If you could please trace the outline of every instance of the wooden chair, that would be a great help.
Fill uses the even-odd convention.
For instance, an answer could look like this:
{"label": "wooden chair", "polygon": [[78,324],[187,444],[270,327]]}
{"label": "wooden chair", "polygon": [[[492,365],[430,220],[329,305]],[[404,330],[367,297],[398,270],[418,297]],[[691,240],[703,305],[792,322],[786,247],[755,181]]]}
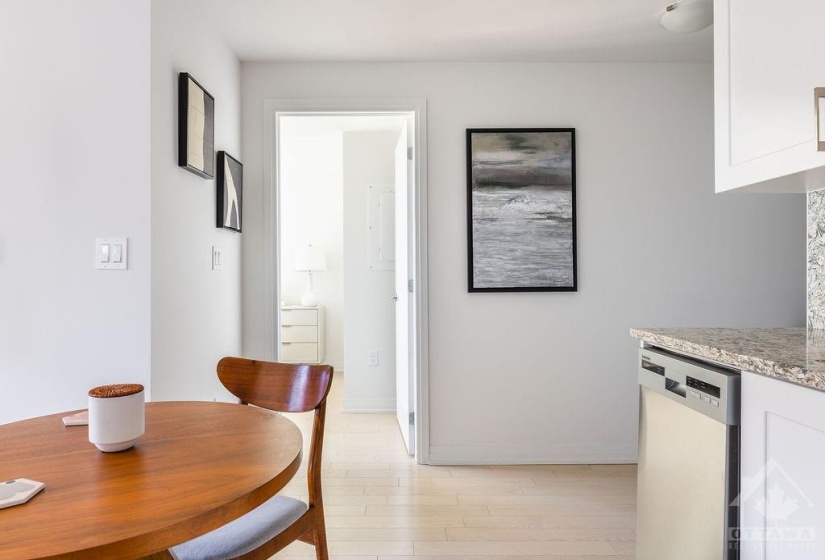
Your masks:
{"label": "wooden chair", "polygon": [[267,559],[296,539],[314,545],[317,560],[326,560],[328,556],[321,486],[321,462],[326,402],[333,376],[333,367],[325,365],[298,365],[267,362],[227,356],[218,362],[217,371],[221,383],[244,404],[250,404],[280,412],[314,412],[307,476],[308,488],[308,504],[296,499],[277,495],[244,516],[218,529],[170,549],[172,557],[179,560]]}

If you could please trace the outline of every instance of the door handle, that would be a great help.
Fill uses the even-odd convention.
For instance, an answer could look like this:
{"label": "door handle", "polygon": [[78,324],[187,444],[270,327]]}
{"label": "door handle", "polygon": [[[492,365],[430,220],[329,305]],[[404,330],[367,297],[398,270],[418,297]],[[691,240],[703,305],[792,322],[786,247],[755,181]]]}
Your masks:
{"label": "door handle", "polygon": [[398,297],[397,293],[390,296],[394,301],[398,301],[399,297]]}

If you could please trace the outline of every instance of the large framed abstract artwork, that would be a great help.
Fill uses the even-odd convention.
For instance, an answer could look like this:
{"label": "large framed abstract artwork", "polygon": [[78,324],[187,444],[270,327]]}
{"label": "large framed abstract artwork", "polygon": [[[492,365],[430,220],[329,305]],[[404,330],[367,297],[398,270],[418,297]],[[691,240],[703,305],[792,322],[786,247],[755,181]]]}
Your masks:
{"label": "large framed abstract artwork", "polygon": [[470,292],[577,291],[575,179],[575,128],[507,128],[503,129],[467,129],[467,146],[468,275]]}
{"label": "large framed abstract artwork", "polygon": [[210,178],[214,177],[215,157],[214,144],[215,100],[189,73],[179,73],[178,102],[178,165],[204,178]]}
{"label": "large framed abstract artwork", "polygon": [[217,175],[216,179],[217,193],[216,207],[217,211],[217,227],[230,229],[240,232],[242,231],[243,170],[243,164],[224,151],[219,151],[217,157]]}

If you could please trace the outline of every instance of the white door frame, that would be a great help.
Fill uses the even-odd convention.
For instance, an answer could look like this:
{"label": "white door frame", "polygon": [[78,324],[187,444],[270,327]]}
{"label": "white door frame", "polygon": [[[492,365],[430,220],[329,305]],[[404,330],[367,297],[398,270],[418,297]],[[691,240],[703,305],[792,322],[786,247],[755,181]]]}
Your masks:
{"label": "white door frame", "polygon": [[279,233],[276,224],[279,208],[279,148],[280,116],[297,115],[358,114],[367,115],[412,113],[415,125],[413,148],[414,169],[412,221],[415,231],[412,241],[414,270],[413,276],[414,290],[412,296],[417,321],[414,327],[414,364],[415,400],[414,404],[415,426],[415,456],[419,464],[429,464],[429,418],[428,317],[427,192],[426,99],[398,99],[384,98],[370,99],[301,98],[295,99],[264,99],[264,161],[264,303],[266,312],[265,331],[266,351],[269,360],[275,358],[277,332],[275,326],[278,322],[280,309],[277,300],[277,272],[280,268],[279,255]]}

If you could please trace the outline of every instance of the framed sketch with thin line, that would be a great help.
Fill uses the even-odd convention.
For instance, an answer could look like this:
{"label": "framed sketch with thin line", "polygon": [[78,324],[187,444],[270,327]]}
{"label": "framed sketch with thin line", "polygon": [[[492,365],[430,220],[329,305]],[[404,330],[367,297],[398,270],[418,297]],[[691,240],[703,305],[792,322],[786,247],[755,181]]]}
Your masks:
{"label": "framed sketch with thin line", "polygon": [[219,151],[217,157],[217,175],[216,184],[217,198],[216,202],[217,216],[217,227],[230,229],[240,232],[242,231],[243,170],[243,164],[224,151]]}
{"label": "framed sketch with thin line", "polygon": [[214,174],[215,159],[214,142],[215,100],[189,73],[180,73],[178,83],[178,165],[204,178],[212,178]]}
{"label": "framed sketch with thin line", "polygon": [[499,129],[467,129],[468,292],[577,291],[575,184],[575,128],[503,128]]}

